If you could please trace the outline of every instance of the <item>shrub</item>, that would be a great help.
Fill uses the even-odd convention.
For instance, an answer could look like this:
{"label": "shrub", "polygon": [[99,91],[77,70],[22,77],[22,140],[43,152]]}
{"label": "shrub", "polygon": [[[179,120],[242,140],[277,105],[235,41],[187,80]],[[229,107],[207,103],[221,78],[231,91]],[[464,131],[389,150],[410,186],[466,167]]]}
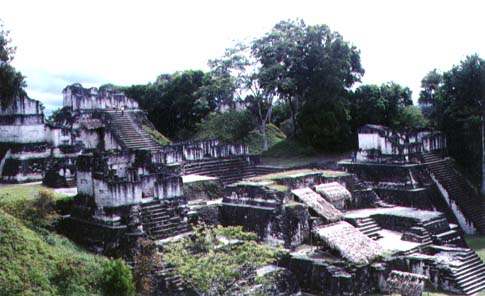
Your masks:
{"label": "shrub", "polygon": [[127,265],[120,259],[117,259],[106,262],[103,267],[103,279],[101,283],[102,288],[104,295],[113,296],[130,296],[135,294],[135,290],[133,278],[131,271]]}

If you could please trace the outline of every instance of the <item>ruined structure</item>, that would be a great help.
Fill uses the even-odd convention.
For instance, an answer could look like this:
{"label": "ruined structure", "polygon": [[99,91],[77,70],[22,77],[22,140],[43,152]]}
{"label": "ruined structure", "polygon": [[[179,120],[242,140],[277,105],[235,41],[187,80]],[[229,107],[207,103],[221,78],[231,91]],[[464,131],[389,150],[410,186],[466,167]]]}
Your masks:
{"label": "ruined structure", "polygon": [[[471,295],[485,288],[485,265],[474,251],[468,248],[463,238],[463,233],[484,232],[483,205],[474,189],[454,167],[452,160],[446,157],[446,140],[440,132],[418,131],[397,132],[383,126],[367,125],[359,129],[359,149],[352,159],[340,162],[340,169],[317,167],[288,170],[259,166],[257,156],[250,156],[245,145],[222,143],[216,140],[167,144],[158,142],[153,135],[154,128],[136,102],[113,88],[87,89],[76,83],[64,90],[64,108],[56,114],[51,122],[45,123],[40,104],[25,97],[0,113],[1,147],[0,175],[5,183],[44,179],[44,183],[54,186],[76,185],[78,192],[70,213],[60,226],[61,231],[96,252],[123,257],[129,262],[137,238],[142,236],[156,241],[161,247],[168,240],[190,234],[192,223],[238,225],[257,234],[262,242],[284,247],[288,254],[277,266],[257,271],[262,274],[277,272],[292,281],[287,290],[323,295],[360,295],[395,292],[418,296],[425,289],[435,289],[465,295]],[[184,285],[172,267],[166,265],[160,273],[165,279],[164,286],[180,291]]]}
{"label": "ruined structure", "polygon": [[50,154],[51,142],[44,124],[43,108],[40,102],[31,99],[27,97],[22,97],[15,100],[12,105],[4,109],[0,108],[0,181],[15,183],[41,179],[46,165],[46,160]]}
{"label": "ruined structure", "polygon": [[347,171],[357,174],[361,180],[378,192],[384,200],[396,204],[430,210],[437,209],[445,213],[449,220],[459,225],[462,230],[468,234],[485,233],[484,201],[480,197],[478,193],[455,167],[452,159],[446,157],[446,138],[439,132],[422,130],[418,131],[396,132],[386,127],[374,125],[366,125],[359,129],[359,148],[353,161],[344,161],[340,163]]}

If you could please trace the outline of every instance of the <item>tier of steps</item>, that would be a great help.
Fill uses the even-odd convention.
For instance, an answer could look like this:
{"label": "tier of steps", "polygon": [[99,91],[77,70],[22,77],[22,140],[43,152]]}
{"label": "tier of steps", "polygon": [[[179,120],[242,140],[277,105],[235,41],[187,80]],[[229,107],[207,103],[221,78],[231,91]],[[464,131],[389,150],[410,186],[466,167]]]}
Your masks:
{"label": "tier of steps", "polygon": [[131,118],[129,110],[124,112],[108,112],[111,120],[111,128],[121,142],[121,145],[128,149],[135,150],[145,150],[156,151],[160,150],[161,146],[140,126]]}
{"label": "tier of steps", "polygon": [[158,273],[165,281],[165,287],[167,291],[178,293],[183,293],[185,289],[185,284],[181,277],[179,276],[173,267],[165,266],[164,266],[162,270]]}
{"label": "tier of steps", "polygon": [[452,267],[451,272],[452,279],[454,279],[465,295],[473,295],[484,289],[485,289],[485,265],[479,257],[473,250],[470,249],[460,254],[460,264]]}
{"label": "tier of steps", "polygon": [[176,205],[158,201],[142,204],[142,223],[144,231],[148,234],[149,238],[153,240],[158,240],[174,236],[191,231],[190,226],[180,216],[177,212]]}
{"label": "tier of steps", "polygon": [[466,217],[466,218],[470,220],[480,233],[485,234],[485,221],[484,217],[485,211],[485,204],[481,198],[469,184],[463,176],[457,172],[451,159],[442,157],[438,155],[430,153],[423,153],[423,160],[426,166],[448,193],[449,197],[460,209]]}
{"label": "tier of steps", "polygon": [[424,246],[431,245],[433,242],[431,234],[428,231],[425,227],[421,226],[413,226],[404,234],[408,237],[407,241],[408,240],[421,243],[423,247]]}
{"label": "tier of steps", "polygon": [[231,158],[213,159],[209,159],[191,162],[184,164],[183,171],[185,175],[191,174],[204,175],[219,178],[223,185],[227,185],[241,180],[255,176],[251,169],[251,164],[243,157],[233,157]]}
{"label": "tier of steps", "polygon": [[382,238],[382,235],[378,233],[382,229],[373,218],[369,217],[364,217],[366,218],[360,218],[355,220],[355,227],[370,238],[374,240],[378,240],[378,239]]}

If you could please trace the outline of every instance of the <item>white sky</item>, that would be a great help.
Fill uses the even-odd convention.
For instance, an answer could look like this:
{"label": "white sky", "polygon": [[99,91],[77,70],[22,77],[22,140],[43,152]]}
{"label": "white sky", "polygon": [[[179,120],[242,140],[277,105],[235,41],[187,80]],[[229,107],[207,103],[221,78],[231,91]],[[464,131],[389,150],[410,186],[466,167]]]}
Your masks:
{"label": "white sky", "polygon": [[412,88],[414,99],[418,95],[421,78],[434,67],[445,71],[469,54],[477,53],[485,58],[485,1],[378,0],[332,1],[317,0],[313,1],[255,1],[251,0],[237,1],[183,1],[179,0],[163,1],[86,1],[46,1],[0,0],[0,15],[18,48],[14,64],[27,78],[28,92],[31,97],[41,100],[49,110],[62,104],[61,89],[68,84],[80,82],[87,86],[96,86],[106,83],[128,85],[153,81],[159,74],[189,69],[207,70],[207,60],[222,55],[225,48],[231,46],[236,41],[260,36],[271,29],[274,24],[283,19],[303,18],[308,24],[326,24],[360,49],[362,64],[366,71],[363,83],[379,83],[393,81]]}

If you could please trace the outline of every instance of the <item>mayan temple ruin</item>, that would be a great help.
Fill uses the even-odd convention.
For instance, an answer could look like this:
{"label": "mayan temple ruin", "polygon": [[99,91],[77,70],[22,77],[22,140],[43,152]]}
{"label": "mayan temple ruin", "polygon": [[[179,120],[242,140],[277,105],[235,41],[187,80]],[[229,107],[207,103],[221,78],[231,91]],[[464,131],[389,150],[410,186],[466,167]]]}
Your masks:
{"label": "mayan temple ruin", "polygon": [[[72,207],[59,226],[59,231],[94,252],[109,255],[119,254],[129,262],[136,238],[144,237],[157,242],[161,249],[167,242],[191,235],[194,225],[242,226],[244,230],[256,233],[260,241],[270,246],[283,248],[288,254],[277,268],[291,274],[292,290],[317,295],[368,295],[378,293],[400,293],[404,295],[420,295],[426,289],[455,293],[461,295],[473,295],[485,288],[485,265],[474,251],[468,247],[464,239],[465,234],[485,233],[482,202],[477,192],[457,170],[452,160],[446,156],[446,138],[439,132],[427,130],[397,131],[378,125],[365,125],[358,130],[359,148],[351,158],[332,165],[314,164],[292,169],[259,165],[259,155],[251,155],[246,145],[225,143],[218,140],[161,143],[151,134],[155,128],[135,101],[111,87],[85,89],[79,83],[64,88],[63,108],[47,122],[39,102],[27,98],[19,99],[1,113],[1,151],[0,174],[2,182],[17,183],[40,180],[49,187],[77,187]],[[168,293],[185,291],[184,283],[172,268],[166,266],[160,272],[161,287]]]}

